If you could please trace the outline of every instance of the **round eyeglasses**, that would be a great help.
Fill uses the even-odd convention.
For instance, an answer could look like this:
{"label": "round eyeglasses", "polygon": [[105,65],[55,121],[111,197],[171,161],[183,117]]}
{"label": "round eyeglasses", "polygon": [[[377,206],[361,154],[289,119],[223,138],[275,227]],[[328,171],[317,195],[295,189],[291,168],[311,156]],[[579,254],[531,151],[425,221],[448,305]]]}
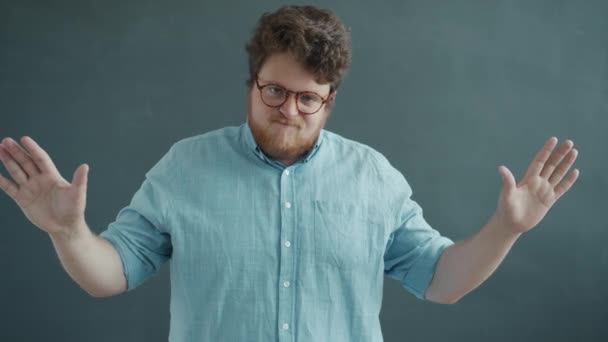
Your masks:
{"label": "round eyeglasses", "polygon": [[257,77],[256,77],[255,81],[263,103],[270,107],[276,108],[282,106],[286,101],[291,93],[295,94],[297,110],[303,114],[309,115],[317,113],[328,100],[329,100],[331,93],[325,98],[318,94],[310,91],[297,92],[289,90],[282,86],[277,84],[269,83],[261,86]]}

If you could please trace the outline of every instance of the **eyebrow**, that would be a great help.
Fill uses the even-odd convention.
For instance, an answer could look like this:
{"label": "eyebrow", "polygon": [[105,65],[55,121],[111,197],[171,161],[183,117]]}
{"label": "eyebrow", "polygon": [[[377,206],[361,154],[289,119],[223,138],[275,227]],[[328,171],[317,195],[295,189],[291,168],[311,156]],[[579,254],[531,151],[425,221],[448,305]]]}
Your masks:
{"label": "eyebrow", "polygon": [[[310,90],[296,91],[293,90],[285,86],[279,82],[262,78],[258,76],[258,79],[268,83],[264,85],[272,84],[273,85],[277,85],[286,89],[287,90],[292,91],[290,92],[304,93],[308,92],[309,93],[313,93],[318,95],[324,98],[319,92]],[[331,95],[331,86],[330,88],[330,93]],[[327,95],[328,97],[329,95],[329,94]]]}

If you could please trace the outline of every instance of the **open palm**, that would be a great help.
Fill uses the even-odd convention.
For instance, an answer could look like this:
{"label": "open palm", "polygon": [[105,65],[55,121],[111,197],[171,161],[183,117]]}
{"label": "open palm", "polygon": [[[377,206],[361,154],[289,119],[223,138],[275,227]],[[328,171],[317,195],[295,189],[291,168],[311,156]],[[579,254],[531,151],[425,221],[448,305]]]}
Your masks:
{"label": "open palm", "polygon": [[577,157],[578,151],[573,148],[573,141],[567,140],[554,151],[558,138],[552,137],[544,145],[531,162],[523,178],[516,184],[515,179],[512,174],[505,166],[501,166],[499,170],[503,183],[498,203],[497,215],[507,226],[512,228],[514,232],[521,233],[528,231],[538,224],[557,200],[570,189],[578,177],[579,171],[575,168],[566,178],[565,176]]}
{"label": "open palm", "polygon": [[10,138],[5,138],[0,145],[0,159],[11,176],[14,182],[0,175],[0,187],[7,195],[13,199],[32,223],[44,231],[54,233],[74,226],[79,223],[84,221],[84,212],[86,204],[86,191],[88,167],[85,163],[75,171],[72,184],[68,182],[60,175],[48,154],[32,139],[24,136],[21,140],[24,148]]}

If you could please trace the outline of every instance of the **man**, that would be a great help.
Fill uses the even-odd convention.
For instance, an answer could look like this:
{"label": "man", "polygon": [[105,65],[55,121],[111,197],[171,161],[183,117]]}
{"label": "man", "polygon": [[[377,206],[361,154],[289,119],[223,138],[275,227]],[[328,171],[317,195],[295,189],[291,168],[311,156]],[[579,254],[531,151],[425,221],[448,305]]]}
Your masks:
{"label": "man", "polygon": [[537,225],[554,203],[572,186],[579,174],[576,169],[566,176],[578,153],[569,139],[556,148],[557,138],[550,138],[532,161],[524,177],[517,184],[507,167],[499,167],[503,185],[495,214],[472,238],[454,243],[427,225],[405,179],[381,154],[364,145],[346,139],[323,129],[335,100],[338,86],[351,61],[349,32],[333,13],[312,7],[285,7],[262,17],[248,46],[249,66],[247,122],[239,127],[230,127],[178,141],[151,170],[130,203],[100,236],[93,234],[84,219],[88,165],[78,167],[70,184],[61,177],[47,153],[28,137],[21,138],[22,147],[8,137],[0,144],[0,158],[14,180],[0,177],[0,186],[20,207],[31,222],[49,234],[64,268],[81,287],[95,297],[112,296],[135,288],[155,274],[166,260],[171,262],[171,341],[383,341],[379,321],[384,275],[394,278],[417,297],[440,303],[454,303],[485,280],[495,270],[520,235]]}

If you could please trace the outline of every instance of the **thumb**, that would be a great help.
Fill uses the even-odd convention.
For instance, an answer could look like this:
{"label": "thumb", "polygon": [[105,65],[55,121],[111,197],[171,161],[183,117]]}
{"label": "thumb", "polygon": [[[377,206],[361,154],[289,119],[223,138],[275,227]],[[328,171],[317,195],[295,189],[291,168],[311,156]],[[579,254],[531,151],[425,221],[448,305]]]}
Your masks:
{"label": "thumb", "polygon": [[506,193],[509,193],[516,188],[516,183],[513,175],[507,167],[503,165],[500,165],[498,171],[502,179],[503,187],[504,191],[506,191]]}
{"label": "thumb", "polygon": [[87,183],[88,179],[88,174],[89,168],[87,164],[83,164],[78,167],[74,173],[72,181],[72,185],[76,187],[77,190],[82,191],[84,190],[86,192]]}

